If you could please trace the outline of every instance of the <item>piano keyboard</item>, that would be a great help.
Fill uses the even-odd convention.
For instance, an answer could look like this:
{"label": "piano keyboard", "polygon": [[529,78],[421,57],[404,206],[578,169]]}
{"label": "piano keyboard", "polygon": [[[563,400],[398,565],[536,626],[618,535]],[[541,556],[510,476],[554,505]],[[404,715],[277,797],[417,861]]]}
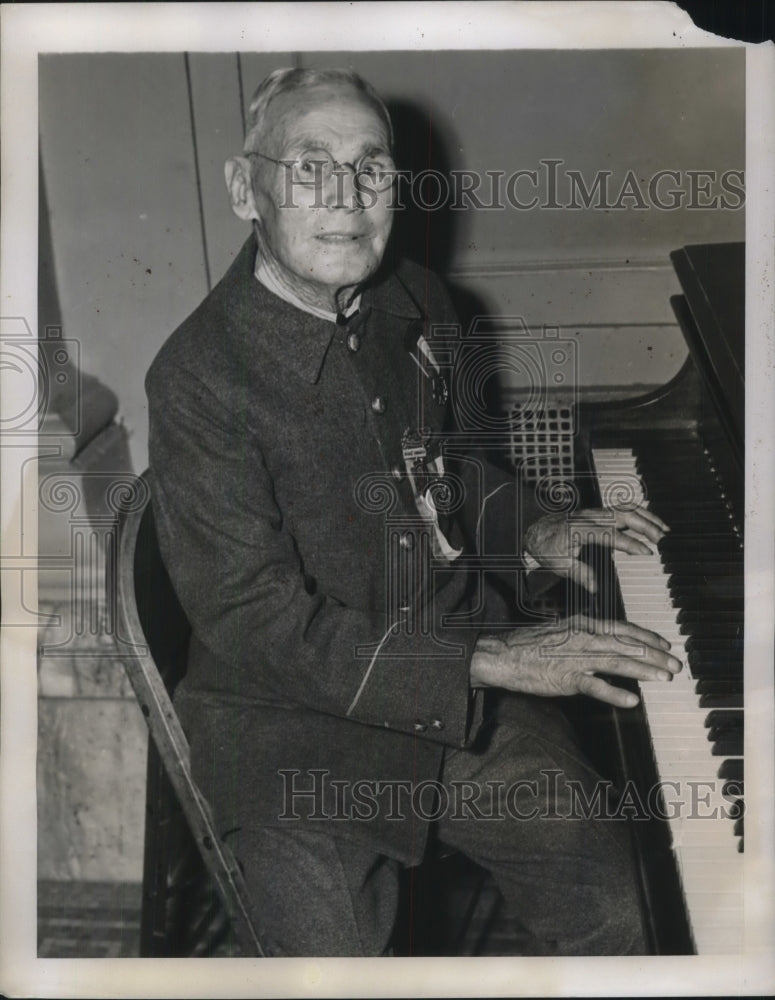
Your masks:
{"label": "piano keyboard", "polygon": [[[673,846],[697,954],[729,954],[743,950],[743,855],[742,851],[743,769],[742,640],[742,542],[733,525],[717,481],[714,493],[704,491],[704,477],[713,478],[713,470],[696,439],[678,444],[675,456],[664,443],[653,459],[655,467],[666,465],[672,498],[685,486],[703,499],[689,511],[661,503],[658,483],[653,491],[642,460],[629,449],[593,449],[593,456],[602,498],[615,497],[619,484],[635,495],[627,497],[656,512],[672,529],[652,556],[637,556],[615,551],[614,561],[627,620],[658,632],[671,643],[672,651],[685,665],[670,683],[642,683],[640,687]],[[715,587],[712,573],[719,573]],[[674,477],[668,468],[675,463]]]}

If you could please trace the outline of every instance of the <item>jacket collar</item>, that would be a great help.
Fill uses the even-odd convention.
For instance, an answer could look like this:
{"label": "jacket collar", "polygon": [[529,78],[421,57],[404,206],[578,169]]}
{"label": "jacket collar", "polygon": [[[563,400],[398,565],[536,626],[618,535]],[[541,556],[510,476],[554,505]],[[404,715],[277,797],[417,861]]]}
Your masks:
{"label": "jacket collar", "polygon": [[[313,384],[318,380],[327,353],[337,329],[333,323],[306,312],[278,297],[259,282],[254,273],[257,243],[252,233],[220,283],[222,294],[226,295],[229,311],[235,313],[248,337],[248,349],[252,338],[261,330],[262,346],[269,349],[278,363],[290,369],[299,377]],[[361,314],[374,310],[404,319],[415,320],[422,318],[422,310],[405,284],[396,273],[383,266],[362,295]]]}
{"label": "jacket collar", "polygon": [[397,272],[384,262],[370,286],[363,293],[362,304],[368,305],[375,310],[411,320],[421,319],[424,311],[409,290],[408,286],[402,281]]}

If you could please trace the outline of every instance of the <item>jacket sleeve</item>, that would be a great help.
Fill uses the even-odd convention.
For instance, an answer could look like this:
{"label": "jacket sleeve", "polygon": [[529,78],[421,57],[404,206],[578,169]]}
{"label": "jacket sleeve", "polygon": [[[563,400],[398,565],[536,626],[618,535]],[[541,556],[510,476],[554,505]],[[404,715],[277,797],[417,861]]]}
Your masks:
{"label": "jacket sleeve", "polygon": [[405,615],[389,622],[385,612],[368,612],[350,607],[309,587],[292,537],[285,525],[258,442],[208,386],[183,363],[159,363],[157,359],[146,380],[150,409],[150,459],[153,499],[162,554],[179,597],[199,641],[208,648],[218,665],[214,675],[197,681],[224,695],[307,707],[363,723],[421,735],[424,739],[464,747],[475,734],[472,719],[476,705],[469,683],[470,659],[478,632],[470,628],[444,628],[444,619],[465,607],[467,580],[464,573],[435,574],[419,592],[413,622],[422,624],[411,628]]}

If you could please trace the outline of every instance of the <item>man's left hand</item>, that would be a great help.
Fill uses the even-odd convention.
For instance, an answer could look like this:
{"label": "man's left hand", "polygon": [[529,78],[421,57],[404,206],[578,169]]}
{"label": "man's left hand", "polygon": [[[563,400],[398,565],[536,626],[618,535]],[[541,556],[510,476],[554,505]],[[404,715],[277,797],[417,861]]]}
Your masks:
{"label": "man's left hand", "polygon": [[524,541],[526,552],[544,568],[569,578],[592,593],[597,592],[597,582],[593,568],[578,558],[583,545],[594,543],[613,547],[617,550],[637,555],[651,554],[652,550],[645,540],[657,544],[670,528],[656,515],[642,507],[636,510],[619,508],[584,509],[571,513],[548,514],[530,526],[525,534]]}

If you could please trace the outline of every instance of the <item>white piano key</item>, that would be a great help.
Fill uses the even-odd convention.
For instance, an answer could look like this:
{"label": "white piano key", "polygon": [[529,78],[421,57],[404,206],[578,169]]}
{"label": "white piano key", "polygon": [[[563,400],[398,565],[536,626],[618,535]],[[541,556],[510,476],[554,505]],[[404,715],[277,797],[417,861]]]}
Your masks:
{"label": "white piano key", "polygon": [[[671,652],[681,660],[684,668],[669,682],[640,683],[640,695],[652,740],[665,811],[681,878],[697,953],[736,953],[742,948],[743,906],[743,855],[738,852],[729,798],[723,795],[724,781],[717,776],[723,760],[736,758],[713,756],[706,721],[711,708],[701,707],[685,648],[685,638],[676,619],[678,612],[669,590],[668,579],[657,551],[648,556],[631,555],[614,550],[613,555],[627,620],[659,633],[671,643]],[[635,458],[631,449],[596,449],[593,454],[602,496],[623,480],[633,488],[633,501],[648,507],[647,492],[638,475]],[[702,530],[703,519],[700,513],[696,523],[698,533]]]}

